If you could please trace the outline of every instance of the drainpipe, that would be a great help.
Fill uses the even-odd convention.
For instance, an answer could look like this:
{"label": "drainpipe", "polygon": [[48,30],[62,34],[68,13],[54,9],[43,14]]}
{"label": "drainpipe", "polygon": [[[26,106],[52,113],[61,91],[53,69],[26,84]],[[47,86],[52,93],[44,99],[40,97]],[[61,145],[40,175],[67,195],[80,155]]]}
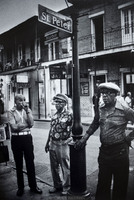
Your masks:
{"label": "drainpipe", "polygon": [[45,65],[44,70],[44,99],[45,113],[45,120],[47,117],[47,112],[46,99],[46,69],[47,67]]}
{"label": "drainpipe", "polygon": [[132,49],[130,53],[131,58],[130,67],[130,91],[132,96],[131,97],[132,101],[131,106],[133,109],[133,97],[134,99],[133,94],[133,90],[132,83],[133,85],[132,80],[132,75],[133,71],[132,73],[133,63],[133,57],[134,49]]}
{"label": "drainpipe", "polygon": [[38,119],[40,119],[40,105],[39,92],[39,64],[37,67],[37,82],[38,96]]}

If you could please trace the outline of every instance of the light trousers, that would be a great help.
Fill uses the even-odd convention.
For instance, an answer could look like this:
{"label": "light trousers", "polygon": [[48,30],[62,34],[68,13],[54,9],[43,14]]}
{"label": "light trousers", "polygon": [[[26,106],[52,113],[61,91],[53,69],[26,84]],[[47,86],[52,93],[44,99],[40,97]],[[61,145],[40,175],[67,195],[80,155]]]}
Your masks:
{"label": "light trousers", "polygon": [[63,187],[63,190],[65,190],[69,188],[70,184],[70,171],[69,154],[69,148],[68,144],[63,143],[65,142],[59,141],[51,141],[49,152],[50,154],[50,160],[52,176],[55,188],[59,188]]}

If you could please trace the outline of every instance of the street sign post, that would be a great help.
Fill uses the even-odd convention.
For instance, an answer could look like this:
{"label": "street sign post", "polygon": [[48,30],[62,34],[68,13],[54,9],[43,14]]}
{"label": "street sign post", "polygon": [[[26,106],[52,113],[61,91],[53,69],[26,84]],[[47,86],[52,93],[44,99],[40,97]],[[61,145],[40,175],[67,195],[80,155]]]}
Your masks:
{"label": "street sign post", "polygon": [[63,15],[59,13],[53,11],[43,6],[39,5],[38,6],[38,20],[43,23],[47,24],[56,28],[64,31],[70,33],[72,33],[72,19],[69,17]]}

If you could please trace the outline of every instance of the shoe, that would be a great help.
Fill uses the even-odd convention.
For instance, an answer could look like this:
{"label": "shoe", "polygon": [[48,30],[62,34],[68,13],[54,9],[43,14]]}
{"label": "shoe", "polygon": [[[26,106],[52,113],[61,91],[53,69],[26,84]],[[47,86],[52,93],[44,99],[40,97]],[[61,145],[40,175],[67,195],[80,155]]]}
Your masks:
{"label": "shoe", "polygon": [[42,194],[42,190],[37,187],[35,188],[31,188],[30,191],[35,193],[38,194]]}
{"label": "shoe", "polygon": [[18,189],[16,195],[18,196],[22,196],[24,193],[24,189]]}
{"label": "shoe", "polygon": [[62,187],[60,188],[53,188],[49,190],[49,193],[55,193],[60,192],[64,189]]}
{"label": "shoe", "polygon": [[62,191],[61,194],[63,196],[69,195],[68,194],[68,190],[64,190],[66,191]]}

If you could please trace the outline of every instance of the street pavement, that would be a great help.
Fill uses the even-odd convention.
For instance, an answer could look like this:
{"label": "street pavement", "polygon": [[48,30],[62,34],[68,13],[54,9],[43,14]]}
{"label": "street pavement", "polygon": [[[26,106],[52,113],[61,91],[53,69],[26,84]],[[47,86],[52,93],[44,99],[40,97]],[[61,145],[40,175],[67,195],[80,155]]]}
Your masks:
{"label": "street pavement", "polygon": [[[67,196],[63,196],[59,193],[53,194],[49,194],[49,189],[53,187],[53,183],[51,175],[50,167],[49,154],[45,152],[44,148],[47,140],[49,129],[50,122],[39,121],[35,121],[35,125],[32,129],[34,148],[35,159],[36,177],[38,186],[42,189],[43,193],[40,195],[31,193],[28,186],[27,175],[26,176],[25,163],[24,166],[25,194],[21,197],[16,197],[17,186],[16,173],[14,161],[10,145],[10,140],[6,140],[4,143],[8,145],[10,158],[10,162],[0,164],[0,200],[19,200],[17,199],[26,200],[56,200],[82,200],[85,198],[78,196],[73,197]],[[97,158],[98,156],[100,143],[99,138],[99,130],[92,136],[91,136],[87,143],[86,148],[86,164],[87,186],[87,191],[91,194],[89,199],[94,200],[97,182],[98,168]],[[127,200],[134,200],[134,149],[130,149],[130,169],[129,178],[128,195]],[[87,130],[88,126],[87,125],[91,123],[86,118],[82,120],[83,126],[83,134]],[[134,141],[132,145],[134,148]]]}

